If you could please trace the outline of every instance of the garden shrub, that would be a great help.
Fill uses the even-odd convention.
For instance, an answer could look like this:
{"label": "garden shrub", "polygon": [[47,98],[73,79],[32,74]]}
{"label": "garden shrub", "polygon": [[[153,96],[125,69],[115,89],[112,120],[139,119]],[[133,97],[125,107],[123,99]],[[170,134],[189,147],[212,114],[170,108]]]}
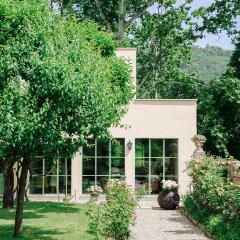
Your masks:
{"label": "garden shrub", "polygon": [[183,199],[184,206],[187,212],[196,220],[205,226],[208,231],[218,240],[236,240],[240,239],[240,186],[232,183],[228,177],[227,170],[229,163],[232,159],[224,159],[217,157],[208,156],[200,160],[191,160],[188,165],[188,171],[192,178],[193,191],[186,195]]}
{"label": "garden shrub", "polygon": [[101,239],[101,237],[106,239],[125,240],[131,238],[131,230],[130,226],[134,225],[135,219],[135,211],[138,205],[138,201],[141,197],[133,191],[131,187],[127,184],[125,180],[119,180],[115,179],[108,182],[106,190],[106,202],[99,204],[95,201],[89,201],[89,208],[87,214],[90,219],[88,233],[92,235],[95,240]]}
{"label": "garden shrub", "polygon": [[189,162],[188,167],[189,172],[192,177],[193,181],[193,192],[191,193],[195,202],[203,206],[207,207],[210,211],[222,214],[224,217],[231,218],[240,218],[240,186],[233,183],[228,179],[227,175],[227,171],[228,161],[232,161],[231,160],[213,157],[209,156],[211,157],[206,157],[200,161],[192,160]]}
{"label": "garden shrub", "polygon": [[206,229],[212,235],[214,239],[219,240],[239,240],[240,232],[240,219],[238,218],[233,219],[225,218],[222,214],[211,212],[210,212],[208,208],[197,203],[193,200],[193,196],[191,195],[186,195],[183,199],[185,209],[191,216],[194,219],[203,225]]}

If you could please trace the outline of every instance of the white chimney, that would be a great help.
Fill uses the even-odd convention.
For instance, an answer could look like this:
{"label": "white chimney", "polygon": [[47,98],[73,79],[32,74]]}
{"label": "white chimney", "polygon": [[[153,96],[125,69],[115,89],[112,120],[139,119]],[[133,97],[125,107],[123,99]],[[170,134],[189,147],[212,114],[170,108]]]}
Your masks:
{"label": "white chimney", "polygon": [[136,90],[136,52],[137,52],[136,48],[118,48],[116,52],[116,56],[121,58],[125,59],[130,66],[132,71],[131,72],[131,76],[133,83],[133,84]]}

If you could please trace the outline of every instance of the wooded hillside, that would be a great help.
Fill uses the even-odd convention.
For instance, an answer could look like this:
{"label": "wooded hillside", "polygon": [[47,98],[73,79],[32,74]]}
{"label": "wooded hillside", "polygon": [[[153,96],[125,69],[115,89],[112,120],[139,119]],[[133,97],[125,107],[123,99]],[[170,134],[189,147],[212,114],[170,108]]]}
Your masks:
{"label": "wooded hillside", "polygon": [[230,58],[233,52],[229,50],[225,50],[219,47],[207,45],[206,48],[203,48],[196,46],[193,47],[192,59],[192,63],[186,66],[182,67],[186,69],[191,73],[195,73],[198,79],[204,82],[209,82],[210,80],[219,78],[225,71],[229,62]]}

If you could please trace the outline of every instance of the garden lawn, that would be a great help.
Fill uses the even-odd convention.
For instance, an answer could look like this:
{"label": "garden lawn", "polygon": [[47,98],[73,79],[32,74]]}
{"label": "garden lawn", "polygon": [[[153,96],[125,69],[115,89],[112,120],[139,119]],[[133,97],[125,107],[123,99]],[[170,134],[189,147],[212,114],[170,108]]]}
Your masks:
{"label": "garden lawn", "polygon": [[[23,225],[23,237],[20,239],[35,239],[45,239],[50,240],[55,239],[62,240],[60,239],[69,240],[76,240],[80,239],[83,240],[92,239],[86,232],[88,225],[88,218],[85,214],[87,208],[86,204],[55,203],[51,202],[26,202],[25,207]],[[10,211],[6,210],[0,209],[0,239],[3,240],[8,239],[12,239],[14,225],[15,209]]]}

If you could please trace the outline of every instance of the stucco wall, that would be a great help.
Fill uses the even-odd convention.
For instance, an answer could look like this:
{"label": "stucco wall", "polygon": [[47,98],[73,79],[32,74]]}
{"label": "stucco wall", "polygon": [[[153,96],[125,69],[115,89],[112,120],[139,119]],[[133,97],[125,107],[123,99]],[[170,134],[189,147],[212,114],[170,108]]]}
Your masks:
{"label": "stucco wall", "polygon": [[[179,179],[179,193],[182,194],[187,191],[190,180],[186,171],[186,161],[190,160],[192,154],[194,150],[194,145],[191,141],[191,137],[197,133],[196,108],[196,100],[145,100],[136,99],[128,106],[128,111],[121,121],[121,124],[125,125],[125,128],[111,128],[110,131],[113,137],[118,138],[125,138],[125,171],[127,182],[134,187],[135,183],[135,138],[177,138],[179,146],[178,181]],[[77,195],[81,195],[82,191],[81,186],[81,176],[77,174],[82,172],[82,154],[80,150],[72,160],[72,195],[76,191]],[[116,55],[128,61],[132,69],[131,77],[134,85],[136,86],[136,49],[132,48],[119,48],[116,53]],[[134,144],[130,151],[127,147],[127,143],[130,141]]]}
{"label": "stucco wall", "polygon": [[[135,138],[161,138],[165,139],[170,138],[178,138],[179,159],[178,168],[179,192],[181,194],[186,193],[191,179],[188,176],[186,171],[186,161],[190,160],[192,154],[195,148],[193,143],[191,141],[191,137],[197,133],[197,124],[196,113],[197,105],[196,100],[143,100],[135,99],[129,106],[126,114],[120,122],[125,125],[125,128],[116,127],[109,130],[114,138],[125,138],[125,171],[127,182],[134,187],[135,183]],[[82,194],[82,151],[81,150],[72,158],[72,180],[71,193],[73,196],[76,192],[76,199]],[[130,48],[125,49],[118,49],[116,53],[118,57],[122,57],[128,61],[133,69],[131,75],[134,86],[136,84],[136,49]],[[127,148],[127,144],[130,140],[133,144],[131,151]]]}
{"label": "stucco wall", "polygon": [[[125,142],[131,141],[134,145],[135,141],[135,138],[177,138],[179,142],[179,159],[178,168],[179,190],[180,194],[184,193],[187,191],[190,180],[186,172],[186,161],[190,160],[192,154],[194,150],[194,145],[191,141],[191,137],[197,132],[196,127],[196,100],[136,100],[129,106],[129,110],[121,122],[127,126],[126,128],[112,128],[111,131],[113,137],[118,138],[125,138]],[[133,144],[133,148],[129,151],[126,146],[126,157],[125,161],[127,181],[134,187],[135,175],[135,148]]]}

